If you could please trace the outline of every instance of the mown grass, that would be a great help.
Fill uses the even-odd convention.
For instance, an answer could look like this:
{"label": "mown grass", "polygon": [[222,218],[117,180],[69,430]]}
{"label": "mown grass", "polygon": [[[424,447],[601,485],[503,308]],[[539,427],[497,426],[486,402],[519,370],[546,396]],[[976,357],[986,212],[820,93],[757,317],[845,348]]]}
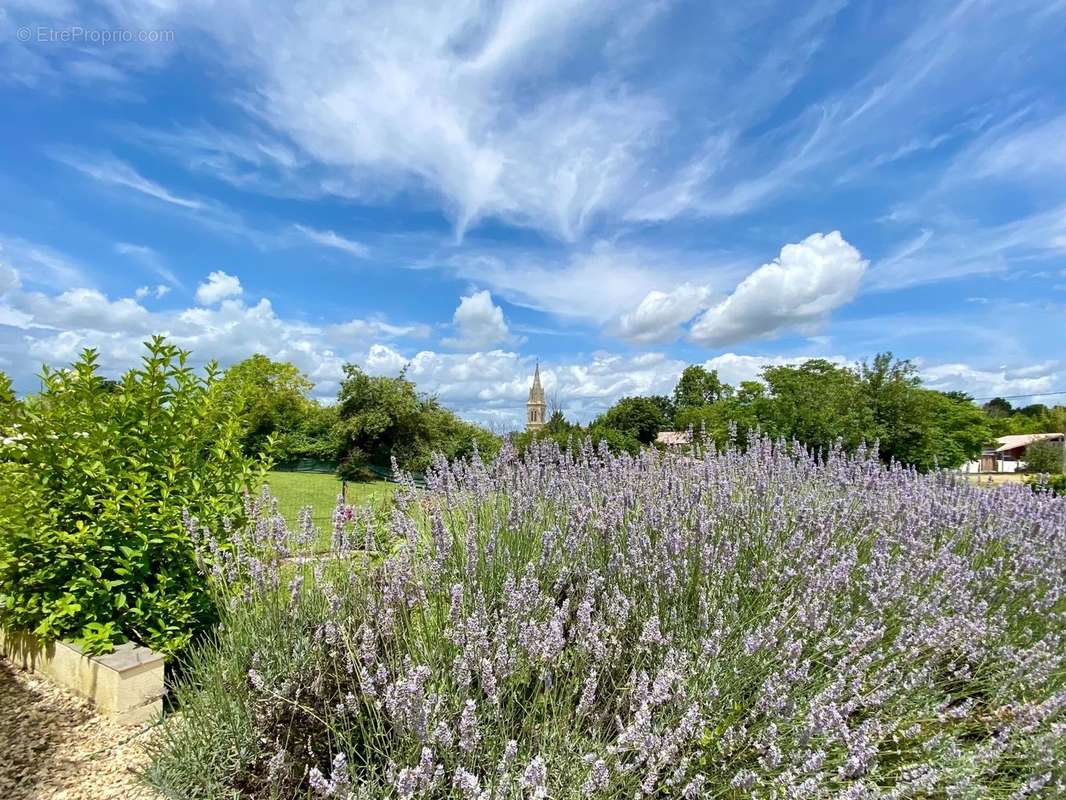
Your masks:
{"label": "mown grass", "polygon": [[[270,471],[265,482],[269,486],[271,494],[277,499],[279,510],[293,530],[298,525],[297,517],[301,508],[310,505],[313,509],[313,521],[321,533],[316,549],[329,547],[332,516],[338,497],[342,490],[342,480],[331,474]],[[398,485],[383,481],[369,482],[347,482],[347,502],[352,505],[370,504],[376,506],[389,501]]]}

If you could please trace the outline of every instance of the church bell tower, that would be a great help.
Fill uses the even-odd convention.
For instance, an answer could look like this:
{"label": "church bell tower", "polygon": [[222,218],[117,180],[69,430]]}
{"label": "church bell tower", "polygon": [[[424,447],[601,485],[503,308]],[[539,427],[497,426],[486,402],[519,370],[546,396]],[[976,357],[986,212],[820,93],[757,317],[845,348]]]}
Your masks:
{"label": "church bell tower", "polygon": [[529,394],[527,405],[527,415],[526,430],[534,432],[543,428],[545,424],[546,405],[544,391],[541,384],[539,370],[539,362],[538,360]]}

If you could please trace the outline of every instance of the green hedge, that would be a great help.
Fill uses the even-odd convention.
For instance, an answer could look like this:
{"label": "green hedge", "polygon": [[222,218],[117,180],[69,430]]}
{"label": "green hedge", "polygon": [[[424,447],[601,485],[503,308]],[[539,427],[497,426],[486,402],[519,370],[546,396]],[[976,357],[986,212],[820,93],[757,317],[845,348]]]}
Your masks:
{"label": "green hedge", "polygon": [[116,643],[133,639],[165,653],[179,650],[214,619],[215,611],[198,568],[182,516],[186,509],[223,537],[223,517],[241,521],[244,491],[259,484],[264,467],[241,453],[239,412],[219,386],[217,369],[212,364],[201,377],[186,364],[189,354],[157,338],[148,343],[142,366],[127,373],[120,381],[105,380],[98,373],[96,352],[88,349],[71,369],[43,372],[43,392],[8,408],[0,464],[0,624],[44,637],[74,639],[93,652],[107,651]]}

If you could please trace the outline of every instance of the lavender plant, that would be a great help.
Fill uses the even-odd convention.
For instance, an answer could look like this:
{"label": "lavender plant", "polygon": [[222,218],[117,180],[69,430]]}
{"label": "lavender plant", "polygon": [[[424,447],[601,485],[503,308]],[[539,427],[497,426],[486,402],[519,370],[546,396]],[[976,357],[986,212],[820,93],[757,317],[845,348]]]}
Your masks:
{"label": "lavender plant", "polygon": [[673,797],[686,798],[1041,798],[1066,794],[1066,500],[1014,486],[987,492],[951,479],[880,465],[873,453],[808,455],[801,448],[763,440],[740,450],[677,456],[646,451],[636,457],[540,445],[520,457],[506,448],[492,464],[436,462],[425,494],[401,492],[383,535],[373,514],[339,505],[334,518],[334,558],[311,564],[289,558],[291,536],[266,500],[248,508],[252,523],[229,554],[209,556],[228,601],[218,640],[195,654],[179,694],[184,719],[161,739],[147,778],[170,796],[467,798]]}

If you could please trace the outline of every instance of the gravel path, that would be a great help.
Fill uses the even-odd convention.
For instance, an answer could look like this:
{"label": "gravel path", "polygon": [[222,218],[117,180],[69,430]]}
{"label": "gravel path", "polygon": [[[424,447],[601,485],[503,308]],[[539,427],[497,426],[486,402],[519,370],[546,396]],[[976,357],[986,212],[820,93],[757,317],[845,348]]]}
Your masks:
{"label": "gravel path", "polygon": [[89,705],[44,679],[22,671],[0,656],[0,799],[12,800],[157,800],[161,796],[140,783],[134,771],[144,763],[143,743],[147,735],[144,726],[120,726],[94,714]]}

